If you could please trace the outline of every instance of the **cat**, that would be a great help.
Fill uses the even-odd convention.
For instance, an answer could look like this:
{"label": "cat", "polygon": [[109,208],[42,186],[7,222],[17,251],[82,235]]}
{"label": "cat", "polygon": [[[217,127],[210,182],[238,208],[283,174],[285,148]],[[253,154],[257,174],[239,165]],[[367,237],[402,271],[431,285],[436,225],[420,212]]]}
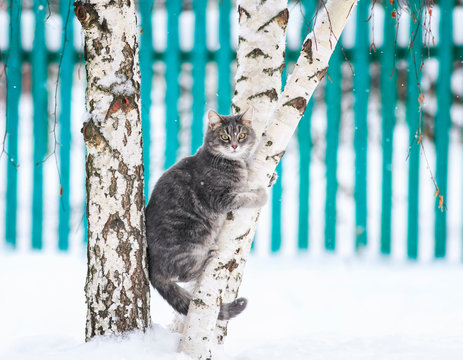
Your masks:
{"label": "cat", "polygon": [[[146,208],[146,232],[147,236],[149,275],[152,285],[169,304],[179,313],[186,315],[192,295],[175,282],[191,282],[199,278],[208,262],[216,253],[216,237],[228,213],[239,208],[260,208],[266,203],[268,195],[264,188],[251,189],[247,188],[248,170],[248,161],[255,147],[257,138],[252,126],[253,109],[251,108],[242,114],[225,116],[217,114],[213,109],[208,112],[208,125],[203,144],[195,155],[183,159],[166,171],[157,182]],[[243,311],[247,303],[246,298],[239,298],[232,302],[221,305],[218,319],[227,320],[237,315]]]}

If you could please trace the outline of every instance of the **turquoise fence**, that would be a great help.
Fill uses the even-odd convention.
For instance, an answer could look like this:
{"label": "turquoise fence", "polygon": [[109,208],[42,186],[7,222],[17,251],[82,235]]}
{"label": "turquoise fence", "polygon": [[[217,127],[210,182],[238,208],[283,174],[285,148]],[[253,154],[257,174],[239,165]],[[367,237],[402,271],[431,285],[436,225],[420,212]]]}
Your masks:
{"label": "turquoise fence", "polygon": [[[462,253],[463,193],[462,161],[449,167],[449,155],[462,159],[462,89],[451,85],[462,81],[463,47],[458,20],[463,21],[461,2],[443,0],[431,10],[418,11],[413,1],[409,11],[398,9],[396,3],[361,1],[332,57],[327,78],[310,102],[298,129],[292,148],[278,169],[280,179],[273,188],[267,219],[259,229],[255,248],[276,253],[288,248],[299,251],[323,247],[327,251],[338,251],[342,246],[361,253],[370,249],[387,256],[403,246],[404,257],[419,258],[422,238],[431,238],[434,258],[446,257],[448,240],[460,258]],[[82,141],[78,129],[82,120],[74,115],[84,112],[82,101],[76,105],[75,90],[82,99],[84,74],[79,24],[74,18],[71,1],[30,1],[10,0],[0,7],[0,106],[4,138],[1,158],[0,190],[3,214],[0,229],[4,234],[4,248],[17,248],[20,242],[31,242],[24,248],[43,249],[45,237],[56,238],[56,245],[46,245],[63,250],[78,246],[70,241],[78,229],[81,244],[85,243],[84,196],[73,204],[71,198],[78,186],[83,195],[83,166],[74,164],[72,149],[79,148],[83,159]],[[236,4],[230,0],[214,1],[165,1],[139,0],[141,90],[144,158],[147,196],[160,172],[187,154],[195,152],[202,142],[205,110],[212,107],[229,114],[233,90],[236,43]],[[291,4],[286,57],[288,72],[297,59],[300,43],[313,22],[314,1],[302,0]],[[30,145],[30,178],[24,181],[20,176],[27,161],[21,159],[21,150]],[[44,215],[51,202],[56,202],[50,223],[44,229]],[[47,170],[58,179],[50,197]],[[403,131],[409,132],[405,149],[397,150],[395,143],[404,143]],[[382,164],[372,171],[369,158],[376,158]],[[23,195],[22,180],[31,188],[27,195]],[[21,230],[25,221],[30,223],[28,235]],[[393,179],[396,172],[405,175],[398,182]],[[26,121],[32,125],[31,131],[24,130]],[[403,216],[407,219],[403,226],[397,223]],[[433,234],[429,235],[429,223],[433,224]],[[26,197],[25,206],[17,199]],[[380,186],[373,187],[376,178]]]}

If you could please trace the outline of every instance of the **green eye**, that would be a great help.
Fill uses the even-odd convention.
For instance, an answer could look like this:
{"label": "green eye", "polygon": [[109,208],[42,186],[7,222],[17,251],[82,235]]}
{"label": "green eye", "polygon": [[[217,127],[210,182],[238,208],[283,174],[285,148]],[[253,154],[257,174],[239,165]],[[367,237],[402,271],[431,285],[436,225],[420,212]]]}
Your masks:
{"label": "green eye", "polygon": [[223,141],[228,141],[229,140],[229,136],[225,134],[223,134],[220,136]]}
{"label": "green eye", "polygon": [[238,137],[240,138],[238,139],[242,139],[241,140],[246,138],[247,134],[245,133],[240,133]]}

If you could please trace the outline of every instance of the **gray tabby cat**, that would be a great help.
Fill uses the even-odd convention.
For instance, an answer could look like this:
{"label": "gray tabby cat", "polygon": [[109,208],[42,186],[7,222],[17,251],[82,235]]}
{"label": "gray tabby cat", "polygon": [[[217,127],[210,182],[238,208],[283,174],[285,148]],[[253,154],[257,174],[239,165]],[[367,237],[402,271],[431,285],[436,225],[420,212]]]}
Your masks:
{"label": "gray tabby cat", "polygon": [[[216,253],[216,237],[225,219],[227,213],[242,207],[251,208],[260,208],[267,202],[267,191],[263,188],[247,189],[248,168],[247,163],[256,142],[256,135],[252,128],[252,107],[243,114],[235,116],[222,116],[211,110],[208,113],[209,124],[202,146],[195,155],[183,159],[166,171],[157,182],[146,209],[146,227],[148,247],[149,274],[151,283],[168,303],[181,314],[187,314],[191,297],[190,293],[178,285],[175,281],[186,282],[198,279],[208,262]],[[218,318],[222,320],[230,319],[243,311],[247,303],[246,298],[239,298],[231,303],[222,304]]]}

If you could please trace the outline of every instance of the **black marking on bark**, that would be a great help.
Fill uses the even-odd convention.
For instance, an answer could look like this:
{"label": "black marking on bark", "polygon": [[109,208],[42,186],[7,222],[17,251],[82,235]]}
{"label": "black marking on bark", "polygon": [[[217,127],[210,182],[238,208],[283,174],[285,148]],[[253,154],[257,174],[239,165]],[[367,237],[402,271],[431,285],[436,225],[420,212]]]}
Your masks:
{"label": "black marking on bark", "polygon": [[309,37],[303,44],[302,47],[302,51],[304,55],[304,57],[308,59],[309,63],[310,64],[314,63],[313,62],[312,41]]}
{"label": "black marking on bark", "polygon": [[235,220],[234,219],[234,215],[232,211],[228,212],[227,215],[226,220],[231,221]]}
{"label": "black marking on bark", "polygon": [[270,23],[275,22],[285,31],[288,23],[289,16],[289,12],[287,8],[285,8],[285,9],[281,11],[276,15],[261,26],[259,27],[257,31],[261,31],[267,27]]}
{"label": "black marking on bark", "polygon": [[303,97],[297,97],[291,100],[282,105],[285,106],[289,106],[293,107],[298,110],[300,115],[302,116],[303,115],[307,104],[307,100]]}
{"label": "black marking on bark", "polygon": [[117,212],[115,213],[110,215],[107,220],[105,224],[103,229],[102,234],[104,240],[107,241],[108,235],[110,231],[114,231],[117,235],[121,232],[125,232],[125,226],[118,213]]}
{"label": "black marking on bark", "polygon": [[196,298],[191,300],[196,306],[201,307],[206,307],[206,303],[201,299],[200,298]]}
{"label": "black marking on bark", "polygon": [[241,20],[242,15],[244,15],[248,18],[247,19],[251,18],[251,16],[248,11],[241,6],[238,6],[239,20],[240,22]]}
{"label": "black marking on bark", "polygon": [[228,263],[224,265],[224,268],[228,270],[231,274],[238,266],[238,264],[234,258],[228,262]]}
{"label": "black marking on bark", "polygon": [[273,142],[269,140],[269,141],[266,142],[265,146],[268,146],[266,147],[271,146],[273,145]]}
{"label": "black marking on bark", "polygon": [[116,71],[116,75],[117,74],[125,75],[126,79],[133,79],[134,72],[133,74],[134,58],[135,50],[138,46],[138,44],[134,42],[134,49],[131,48],[129,42],[128,44],[127,39],[125,33],[123,33],[122,38],[122,42],[126,43],[125,44],[122,49],[122,53],[124,58],[124,60],[121,64],[119,70]]}
{"label": "black marking on bark", "polygon": [[284,149],[282,152],[281,150],[281,152],[271,156],[267,156],[266,159],[267,160],[271,159],[276,163],[274,164],[278,164],[285,153]]}
{"label": "black marking on bark", "polygon": [[[140,165],[136,166],[134,176],[135,176],[135,180],[137,183],[137,192],[135,195],[135,203],[138,210],[142,210],[144,207],[144,180],[143,182],[144,166],[142,162]],[[139,222],[144,225],[144,220],[143,222]]]}
{"label": "black marking on bark", "polygon": [[255,48],[244,57],[246,57],[255,59],[256,58],[262,56],[264,58],[270,58],[270,56],[269,55],[264,53],[261,49],[257,48]]}
{"label": "black marking on bark", "polygon": [[127,135],[130,136],[132,133],[132,128],[130,123],[128,119],[126,119],[125,123],[125,127],[127,131]]}
{"label": "black marking on bark", "polygon": [[236,80],[236,83],[247,80],[249,78],[245,76],[241,76],[240,78]]}
{"label": "black marking on bark", "polygon": [[119,127],[119,121],[117,118],[113,120],[112,126],[114,130],[117,130]]}
{"label": "black marking on bark", "polygon": [[327,72],[328,68],[329,67],[326,67],[318,71],[314,74],[310,76],[308,76],[308,80],[312,80],[313,78],[317,77],[317,80],[320,81],[323,79]]}
{"label": "black marking on bark", "polygon": [[115,170],[112,170],[111,183],[109,187],[109,196],[112,197],[116,194],[117,190],[117,180],[115,174]]}
{"label": "black marking on bark", "polygon": [[269,177],[269,182],[268,187],[272,187],[276,182],[278,178],[278,176],[277,172],[273,172],[273,174],[272,175],[268,175],[267,173],[267,177]]}
{"label": "black marking on bark", "polygon": [[105,147],[109,147],[108,143],[104,137],[101,133],[99,127],[95,125],[95,123],[91,120],[90,120],[83,125],[82,131],[85,142],[97,148],[101,149]]}
{"label": "black marking on bark", "polygon": [[249,228],[245,233],[241,235],[234,239],[240,241],[244,239],[248,234],[249,236],[250,230]]}
{"label": "black marking on bark", "polygon": [[278,95],[275,89],[270,89],[272,90],[269,90],[252,95],[248,97],[248,100],[252,100],[253,99],[262,97],[267,96],[270,100],[271,101],[277,101],[278,99]]}
{"label": "black marking on bark", "polygon": [[74,12],[77,18],[81,24],[83,29],[87,30],[95,26],[101,31],[105,33],[109,31],[106,20],[103,20],[100,25],[99,19],[99,15],[95,9],[95,5],[87,2],[77,1],[73,4],[74,6]]}
{"label": "black marking on bark", "polygon": [[281,75],[285,67],[285,63],[283,62],[279,67],[273,68],[267,68],[262,70],[262,71],[270,76],[273,76],[274,73],[278,71],[280,72],[280,76]]}
{"label": "black marking on bark", "polygon": [[[130,239],[126,234],[125,238],[121,238],[116,248],[116,253],[123,259],[126,273],[128,273],[130,269],[131,265],[130,253],[132,252],[132,245]],[[121,232],[118,233],[118,237],[119,239],[119,235],[125,235]]]}
{"label": "black marking on bark", "polygon": [[232,109],[234,109],[233,113],[237,114],[241,113],[241,111],[240,107],[239,107],[236,105],[232,103]]}
{"label": "black marking on bark", "polygon": [[101,55],[101,50],[102,52],[103,47],[101,43],[98,39],[93,39],[92,42],[92,44],[96,54],[99,56]]}

